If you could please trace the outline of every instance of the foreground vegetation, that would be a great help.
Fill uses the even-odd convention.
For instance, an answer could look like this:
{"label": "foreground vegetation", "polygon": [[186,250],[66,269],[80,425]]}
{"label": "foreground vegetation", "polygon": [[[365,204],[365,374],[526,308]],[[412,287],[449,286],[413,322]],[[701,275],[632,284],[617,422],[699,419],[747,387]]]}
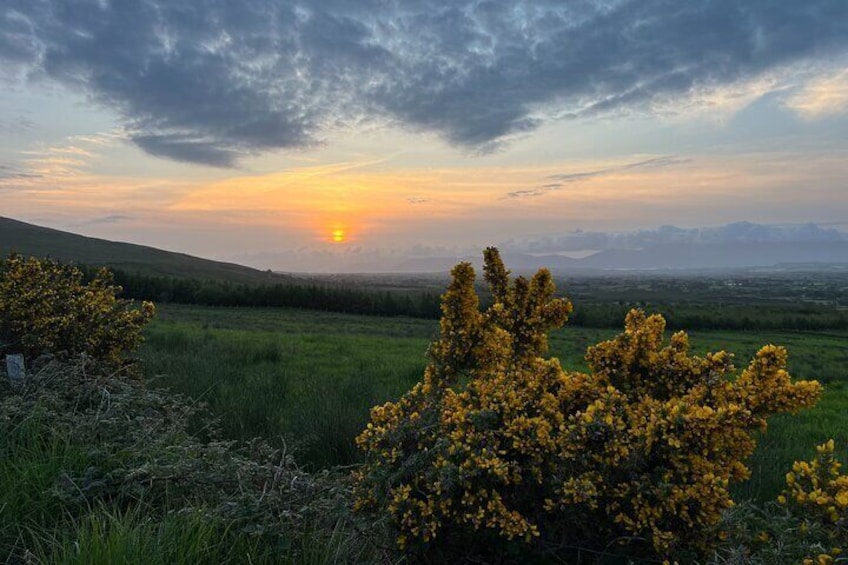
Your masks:
{"label": "foreground vegetation", "polygon": [[332,561],[333,554],[362,555],[368,545],[362,540],[357,548],[347,547],[353,526],[347,518],[345,478],[329,473],[304,473],[287,453],[274,450],[258,440],[240,447],[221,440],[208,421],[202,436],[189,433],[190,422],[204,421],[202,410],[186,398],[150,390],[128,373],[104,375],[84,363],[43,358],[32,368],[33,374],[22,385],[13,385],[4,377],[0,387],[0,562],[101,564],[122,563],[295,563]]}
{"label": "foreground vegetation", "polygon": [[[298,562],[395,562],[428,555],[400,552],[395,544],[398,522],[382,511],[373,516],[350,512],[353,499],[347,465],[362,461],[352,442],[367,422],[369,407],[402,397],[423,374],[427,344],[438,336],[439,328],[431,321],[400,318],[374,318],[293,310],[200,308],[168,305],[147,329],[141,353],[146,378],[129,366],[104,370],[91,350],[82,358],[61,350],[30,365],[31,378],[22,385],[0,379],[0,561],[45,563]],[[721,512],[713,551],[689,555],[703,563],[793,563],[805,558],[831,563],[844,540],[844,511],[848,490],[833,457],[845,454],[845,400],[842,388],[845,334],[749,334],[708,332],[691,336],[697,354],[726,345],[745,361],[766,341],[790,345],[790,372],[800,378],[820,378],[826,385],[820,406],[801,414],[774,417],[751,462],[752,478],[731,491],[737,505]],[[585,347],[614,336],[609,330],[565,329],[551,334],[552,350],[567,371],[586,370]],[[552,555],[569,561],[618,562],[624,554],[651,560],[650,542],[600,547],[584,539],[579,547],[561,545]],[[689,532],[674,536],[675,552],[691,550]],[[501,554],[527,556],[520,540]],[[792,468],[794,484],[785,485],[784,474]],[[819,442],[819,456],[802,465]],[[467,548],[458,557],[482,557]],[[5,343],[3,324],[0,320],[0,342]],[[774,502],[783,490],[783,507]],[[206,413],[198,400],[210,403]]]}

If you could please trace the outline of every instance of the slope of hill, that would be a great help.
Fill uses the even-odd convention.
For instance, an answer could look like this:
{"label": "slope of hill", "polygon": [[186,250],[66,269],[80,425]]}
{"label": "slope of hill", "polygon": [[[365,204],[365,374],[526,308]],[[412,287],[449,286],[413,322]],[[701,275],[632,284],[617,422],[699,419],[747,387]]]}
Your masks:
{"label": "slope of hill", "polygon": [[225,281],[237,283],[283,283],[291,281],[291,277],[266,272],[235,264],[203,259],[180,253],[170,252],[150,247],[83,236],[0,217],[0,258],[14,252],[27,256],[50,257],[58,260],[94,266],[107,266],[129,272],[158,276]]}

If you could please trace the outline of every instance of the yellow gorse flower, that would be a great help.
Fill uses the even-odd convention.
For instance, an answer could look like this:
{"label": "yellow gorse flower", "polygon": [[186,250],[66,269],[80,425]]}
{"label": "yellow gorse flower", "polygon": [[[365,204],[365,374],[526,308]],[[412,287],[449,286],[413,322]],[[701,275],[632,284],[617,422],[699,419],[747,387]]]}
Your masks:
{"label": "yellow gorse flower", "polygon": [[357,476],[357,509],[388,513],[402,548],[424,548],[435,539],[469,539],[479,530],[503,539],[530,542],[537,538],[604,547],[613,539],[636,537],[648,540],[658,556],[670,556],[679,548],[705,548],[715,541],[721,512],[732,505],[728,484],[748,477],[745,461],[756,445],[752,434],[764,428],[769,415],[813,405],[821,392],[818,382],[792,382],[786,370],[787,352],[778,346],[764,346],[737,379],[728,378],[733,370],[731,355],[721,351],[701,357],[689,355],[689,337],[679,331],[664,345],[665,320],[634,310],[627,315],[623,334],[588,349],[589,373],[564,371],[556,358],[545,358],[548,332],[564,324],[572,308],[568,300],[557,298],[550,272],[541,269],[530,281],[520,276],[512,282],[495,248],[485,251],[484,275],[492,296],[492,306],[480,312],[473,268],[465,262],[456,267],[442,305],[441,337],[429,347],[430,362],[421,381],[399,400],[371,410],[371,422],[356,440],[368,460]]}
{"label": "yellow gorse flower", "polygon": [[87,284],[83,284],[83,273],[75,267],[59,264],[51,260],[27,259],[13,255],[0,265],[0,342],[33,357],[43,353],[85,354],[107,364],[118,364],[124,353],[135,349],[141,342],[140,330],[152,317],[155,310],[152,303],[144,301],[139,309],[132,308],[129,301],[117,299],[121,288],[112,284],[112,275],[104,268]]}
{"label": "yellow gorse flower", "polygon": [[[835,441],[830,439],[816,448],[816,457],[810,461],[796,461],[786,476],[786,488],[778,498],[779,503],[790,508],[793,512],[802,521],[800,529],[805,533],[808,529],[807,523],[819,523],[831,540],[842,544],[848,531],[848,476],[841,475],[841,464],[835,457]],[[822,554],[806,560],[815,563],[833,563],[833,557],[842,553],[842,547],[836,546],[831,549],[830,554]]]}

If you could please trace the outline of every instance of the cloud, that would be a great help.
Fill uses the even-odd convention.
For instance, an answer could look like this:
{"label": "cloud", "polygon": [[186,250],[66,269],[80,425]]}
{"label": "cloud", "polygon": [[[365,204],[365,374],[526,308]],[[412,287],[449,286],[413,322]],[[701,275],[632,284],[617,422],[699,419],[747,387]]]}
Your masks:
{"label": "cloud", "polygon": [[0,132],[2,132],[14,135],[19,135],[36,129],[36,123],[29,119],[24,117],[19,117],[12,119],[5,119],[0,118]]}
{"label": "cloud", "polygon": [[94,218],[77,224],[81,226],[92,225],[98,225],[115,224],[135,219],[134,217],[126,215],[117,214],[113,214]]}
{"label": "cloud", "polygon": [[550,175],[546,178],[557,182],[543,184],[535,188],[515,191],[507,193],[502,199],[523,199],[541,196],[552,191],[559,190],[568,184],[630,170],[643,169],[656,169],[690,163],[691,159],[674,156],[663,156],[636,162],[589,171],[556,174]]}
{"label": "cloud", "polygon": [[824,76],[820,76],[804,85],[800,90],[787,99],[786,105],[797,112],[803,117],[809,119],[816,119],[840,114],[848,112],[848,69],[843,69]]}
{"label": "cloud", "polygon": [[529,253],[548,253],[619,249],[641,249],[672,244],[693,244],[760,243],[782,243],[797,242],[816,243],[848,241],[848,234],[813,223],[799,224],[761,224],[743,221],[716,227],[687,228],[665,225],[658,228],[623,232],[600,232],[577,230],[563,234],[542,237],[514,239],[499,243],[499,248],[505,251]]}
{"label": "cloud", "polygon": [[39,178],[41,175],[25,170],[23,170],[16,166],[0,164],[0,184],[4,181],[11,181],[25,179]]}
{"label": "cloud", "polygon": [[548,190],[539,188],[537,189],[528,189],[509,192],[504,198],[521,199],[534,197],[543,195]]}
{"label": "cloud", "polygon": [[366,120],[437,133],[450,143],[472,151],[484,151],[557,117],[579,118],[620,111],[655,111],[670,99],[711,100],[704,92],[733,92],[733,85],[746,84],[783,67],[844,54],[848,48],[848,3],[843,0],[732,1],[603,0],[497,2],[472,0],[409,0],[402,2],[319,0],[150,0],[143,2],[76,0],[7,0],[0,18],[0,66],[19,69],[21,76],[46,77],[76,88],[119,115],[131,141],[152,155],[212,166],[231,167],[247,156],[271,150],[300,149],[323,143],[335,132]]}
{"label": "cloud", "polygon": [[[97,151],[122,137],[114,131],[86,136],[71,136],[56,144],[42,146],[17,152],[22,156],[15,164],[0,165],[0,189],[20,188],[56,190],[56,180],[66,180],[84,176],[92,163],[100,157]],[[40,181],[50,178],[50,183],[45,183]]]}

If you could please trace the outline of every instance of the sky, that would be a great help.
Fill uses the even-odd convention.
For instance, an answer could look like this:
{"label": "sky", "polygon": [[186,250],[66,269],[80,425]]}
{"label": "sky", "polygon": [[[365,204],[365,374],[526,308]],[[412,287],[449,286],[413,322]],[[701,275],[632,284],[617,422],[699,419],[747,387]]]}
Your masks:
{"label": "sky", "polygon": [[412,253],[436,255],[488,245],[583,232],[621,232],[673,225],[692,228],[744,221],[778,225],[814,223],[848,230],[848,2],[842,0],[579,0],[568,1],[402,0],[4,0],[0,12],[0,215],[89,235],[288,270],[332,270],[346,257]]}

